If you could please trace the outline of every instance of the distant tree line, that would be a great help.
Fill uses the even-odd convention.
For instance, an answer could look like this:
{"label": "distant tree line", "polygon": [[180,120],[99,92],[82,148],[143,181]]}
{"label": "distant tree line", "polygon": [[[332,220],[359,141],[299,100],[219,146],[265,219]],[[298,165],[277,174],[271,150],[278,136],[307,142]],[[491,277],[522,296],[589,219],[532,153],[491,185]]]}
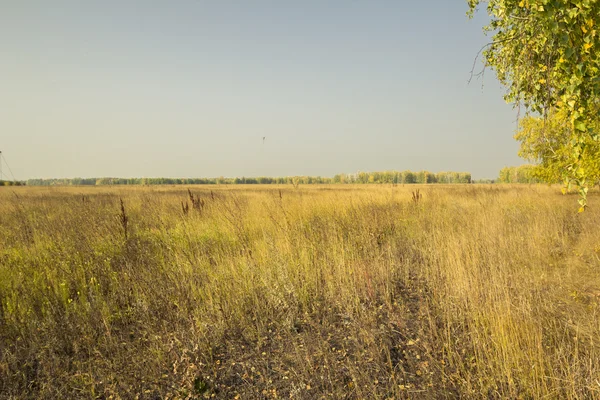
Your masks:
{"label": "distant tree line", "polygon": [[497,182],[500,183],[553,183],[544,180],[539,177],[536,173],[538,167],[535,165],[525,164],[527,165],[523,165],[514,167],[505,167],[500,170],[499,175]]}
{"label": "distant tree line", "polygon": [[26,184],[26,182],[22,181],[12,181],[0,180],[0,186],[22,186]]}
{"label": "distant tree line", "polygon": [[360,172],[356,174],[341,174],[333,176],[333,183],[356,183],[360,184],[377,183],[406,184],[446,183],[471,183],[471,174],[464,172],[446,172],[432,173],[428,171],[421,171],[417,172],[407,171],[387,171],[383,172]]}
{"label": "distant tree line", "polygon": [[69,186],[87,185],[91,186],[114,185],[191,185],[214,184],[284,184],[299,181],[298,183],[310,184],[323,183],[331,183],[331,178],[315,177],[281,177],[277,178],[269,177],[241,177],[231,178],[220,177],[216,178],[73,178],[29,179],[26,183],[30,186]]}
{"label": "distant tree line", "polygon": [[426,171],[413,172],[409,171],[386,171],[384,172],[361,172],[354,174],[337,174],[333,178],[316,176],[272,177],[245,177],[227,178],[223,177],[213,178],[71,178],[49,179],[30,179],[25,182],[29,186],[70,186],[87,185],[91,186],[112,185],[187,185],[210,184],[291,184],[295,185],[302,184],[412,184],[435,183],[471,183],[471,174],[464,172],[445,172],[433,173]]}

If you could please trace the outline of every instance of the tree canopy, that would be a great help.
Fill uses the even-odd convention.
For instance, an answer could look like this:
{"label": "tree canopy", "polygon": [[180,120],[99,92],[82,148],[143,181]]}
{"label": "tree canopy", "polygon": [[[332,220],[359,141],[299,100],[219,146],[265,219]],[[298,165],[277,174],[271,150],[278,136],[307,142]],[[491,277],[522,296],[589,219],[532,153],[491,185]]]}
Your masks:
{"label": "tree canopy", "polygon": [[523,165],[515,167],[505,167],[500,170],[499,175],[497,181],[499,183],[520,183],[524,184],[539,183],[544,181],[535,176],[535,172],[538,166],[533,165],[527,165]]}
{"label": "tree canopy", "polygon": [[[565,183],[574,183],[579,187],[581,211],[587,206],[587,187],[592,176],[590,171],[585,169],[586,159],[591,153],[585,149],[590,145],[590,140],[598,141],[598,124],[600,84],[600,38],[598,31],[600,20],[600,2],[593,0],[490,0],[485,2],[492,21],[483,29],[493,34],[493,38],[483,53],[486,64],[494,69],[500,82],[507,88],[505,99],[545,116],[552,110],[562,113],[570,126],[564,133],[569,135],[562,164],[564,168],[562,176]],[[484,0],[468,0],[470,16]]]}
{"label": "tree canopy", "polygon": [[[536,164],[532,171],[532,176],[544,182],[553,183],[561,182],[565,171],[572,157],[571,139],[573,135],[565,110],[559,111],[550,111],[546,117],[527,116],[520,121],[518,133],[514,136],[521,144],[519,155],[524,158]],[[591,185],[600,182],[600,141],[594,141],[589,135],[585,143],[581,165],[588,174],[588,183]]]}

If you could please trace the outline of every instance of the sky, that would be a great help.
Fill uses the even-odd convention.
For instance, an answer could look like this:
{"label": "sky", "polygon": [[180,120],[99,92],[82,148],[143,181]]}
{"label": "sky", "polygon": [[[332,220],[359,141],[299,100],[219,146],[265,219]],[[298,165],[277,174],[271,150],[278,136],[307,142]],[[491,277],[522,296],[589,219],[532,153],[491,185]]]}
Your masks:
{"label": "sky", "polygon": [[482,79],[468,83],[475,56],[488,39],[481,29],[488,19],[483,9],[470,21],[466,16],[466,0],[407,1],[403,0],[263,0],[93,1],[67,0],[0,0],[0,148],[16,179],[76,177],[229,177],[316,175],[392,170],[467,171],[475,178],[495,178],[502,166],[523,164],[517,155],[518,144],[513,138],[518,113],[501,98],[504,92],[490,69]]}

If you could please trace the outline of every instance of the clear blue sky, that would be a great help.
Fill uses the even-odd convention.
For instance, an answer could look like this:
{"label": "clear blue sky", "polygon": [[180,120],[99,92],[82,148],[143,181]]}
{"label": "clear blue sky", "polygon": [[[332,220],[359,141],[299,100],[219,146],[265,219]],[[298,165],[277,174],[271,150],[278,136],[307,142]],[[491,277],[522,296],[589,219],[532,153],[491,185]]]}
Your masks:
{"label": "clear blue sky", "polygon": [[487,19],[484,9],[474,20],[467,20],[465,0],[400,1],[306,0],[299,1],[255,0],[102,1],[56,0],[0,0],[0,146],[17,179],[44,177],[180,177],[330,175],[346,172],[394,170],[470,171],[475,178],[495,177],[501,167],[523,163],[517,156],[518,144],[513,140],[516,112],[502,100],[503,91],[491,70],[486,73],[483,91],[480,80],[467,84],[474,56],[487,40],[480,29]]}

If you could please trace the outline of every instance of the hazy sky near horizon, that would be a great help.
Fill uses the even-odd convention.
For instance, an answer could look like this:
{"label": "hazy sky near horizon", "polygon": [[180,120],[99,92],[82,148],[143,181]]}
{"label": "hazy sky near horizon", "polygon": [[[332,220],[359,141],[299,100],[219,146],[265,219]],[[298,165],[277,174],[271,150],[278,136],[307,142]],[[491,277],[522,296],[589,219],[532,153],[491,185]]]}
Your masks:
{"label": "hazy sky near horizon", "polygon": [[520,164],[514,135],[516,112],[502,100],[503,91],[490,69],[483,80],[467,83],[476,52],[488,41],[480,29],[487,19],[484,9],[471,21],[465,15],[467,4],[462,0],[402,1],[314,0],[292,1],[260,0],[96,1],[60,0],[52,1],[0,0],[0,147],[17,179],[60,177],[184,177],[320,175],[389,170],[470,171],[475,178],[495,177],[502,166]]}

